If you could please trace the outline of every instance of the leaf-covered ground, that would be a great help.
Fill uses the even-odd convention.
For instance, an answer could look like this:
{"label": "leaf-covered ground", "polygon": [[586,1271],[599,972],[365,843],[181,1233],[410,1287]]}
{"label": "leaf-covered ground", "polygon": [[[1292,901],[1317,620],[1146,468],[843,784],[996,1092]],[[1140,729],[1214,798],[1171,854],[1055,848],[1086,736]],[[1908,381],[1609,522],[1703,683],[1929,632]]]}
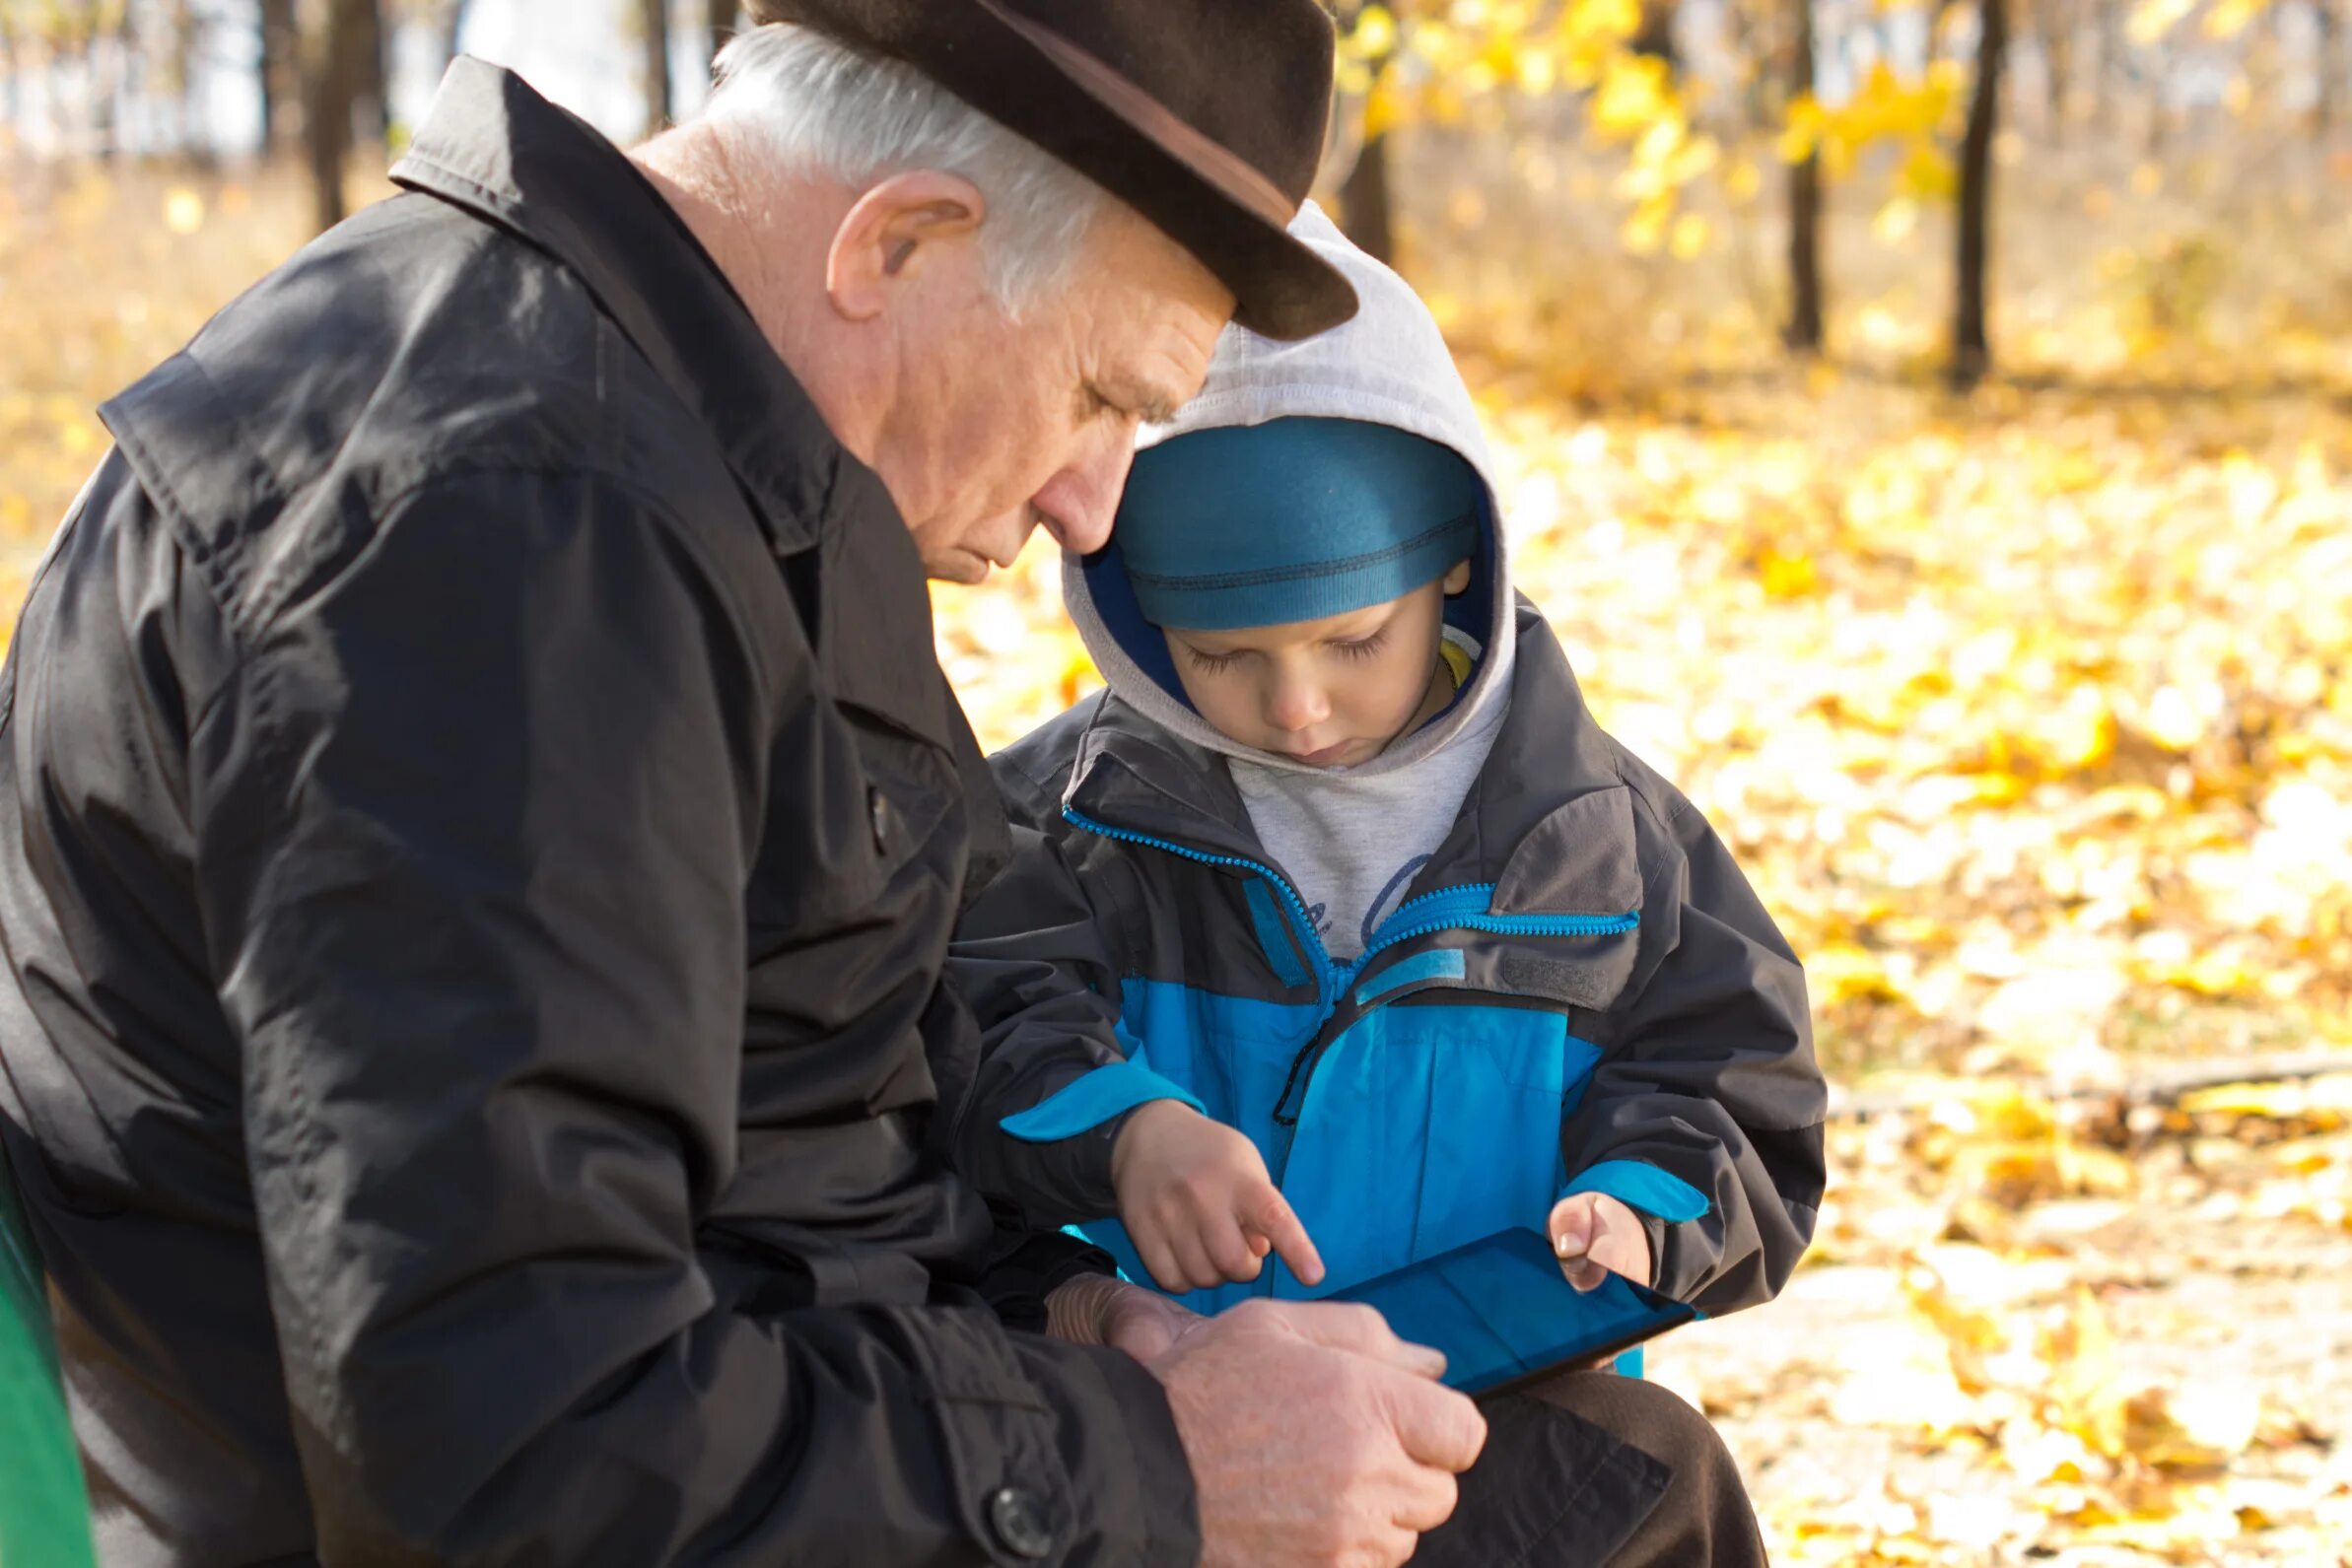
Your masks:
{"label": "leaf-covered ground", "polygon": [[[1996,384],[1963,405],[1906,381],[1822,372],[1699,380],[1570,410],[1556,389],[1597,384],[1464,334],[1500,458],[1522,585],[1552,614],[1602,720],[1684,786],[1727,836],[1805,959],[1837,1097],[1832,1194],[1817,1251],[1778,1304],[1667,1341],[1656,1374],[1714,1413],[1744,1461],[1781,1561],[1801,1563],[2352,1563],[2352,396],[2344,384],[2238,395],[2227,375],[2176,377],[2157,387]],[[293,186],[127,177],[0,190],[0,637],[45,535],[104,444],[91,406],[182,342],[207,313],[300,239]],[[986,740],[1007,740],[1094,684],[1059,609],[1051,562],[1036,552],[990,588],[938,591],[941,652]],[[2295,1077],[2233,1087],[2230,1075],[2285,1061]]]}

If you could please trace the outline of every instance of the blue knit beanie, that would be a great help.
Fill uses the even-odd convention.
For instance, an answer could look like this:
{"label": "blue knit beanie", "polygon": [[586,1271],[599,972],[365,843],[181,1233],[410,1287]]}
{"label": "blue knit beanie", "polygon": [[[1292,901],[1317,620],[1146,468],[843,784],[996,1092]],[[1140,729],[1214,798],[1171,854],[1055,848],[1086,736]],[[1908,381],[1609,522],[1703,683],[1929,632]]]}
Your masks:
{"label": "blue knit beanie", "polygon": [[1385,425],[1344,419],[1291,417],[1252,426],[1212,427],[1182,435],[1137,453],[1113,533],[1140,610],[1154,625],[1206,632],[1281,624],[1342,614],[1397,598],[1435,579],[1475,552],[1487,488],[1474,466],[1450,447]]}

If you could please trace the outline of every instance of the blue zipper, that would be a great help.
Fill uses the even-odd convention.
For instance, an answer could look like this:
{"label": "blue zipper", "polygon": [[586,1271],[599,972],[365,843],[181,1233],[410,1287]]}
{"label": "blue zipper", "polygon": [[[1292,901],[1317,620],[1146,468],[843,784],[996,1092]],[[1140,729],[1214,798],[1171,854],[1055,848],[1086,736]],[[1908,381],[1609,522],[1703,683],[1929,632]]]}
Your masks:
{"label": "blue zipper", "polygon": [[1305,903],[1288,879],[1269,865],[1243,857],[1214,854],[1142,833],[1114,827],[1086,816],[1072,806],[1065,805],[1061,814],[1067,822],[1116,841],[1153,848],[1199,863],[1248,870],[1262,877],[1281,893],[1296,931],[1315,968],[1319,995],[1327,1017],[1343,989],[1340,971],[1315,930]]}
{"label": "blue zipper", "polygon": [[[1373,942],[1352,966],[1349,979],[1380,951],[1399,942],[1443,929],[1460,928],[1491,933],[1546,936],[1590,936],[1626,933],[1638,927],[1638,911],[1616,916],[1576,915],[1494,915],[1484,909],[1493,893],[1493,884],[1473,884],[1422,895],[1394,910]],[[1413,906],[1443,898],[1461,899],[1473,895],[1480,901],[1480,909],[1457,913],[1451,905],[1440,911],[1424,912],[1420,918],[1400,927],[1396,923]]]}
{"label": "blue zipper", "polygon": [[[1315,930],[1303,899],[1285,876],[1265,863],[1244,857],[1213,854],[1150,835],[1107,825],[1066,804],[1060,813],[1070,824],[1120,842],[1156,849],[1198,863],[1248,870],[1280,889],[1302,943],[1315,964],[1322,1012],[1314,1031],[1294,1061],[1273,1113],[1280,1142],[1271,1175],[1280,1185],[1298,1119],[1281,1115],[1296,1089],[1303,1100],[1302,1074],[1308,1078],[1323,1052],[1314,1045],[1356,978],[1377,954],[1400,942],[1441,930],[1458,928],[1499,934],[1554,936],[1587,936],[1626,933],[1638,927],[1638,911],[1617,916],[1495,915],[1487,912],[1495,884],[1466,884],[1425,892],[1402,903],[1383,922],[1372,943],[1353,962],[1335,963]],[[1398,925],[1411,912],[1418,912],[1409,923]]]}

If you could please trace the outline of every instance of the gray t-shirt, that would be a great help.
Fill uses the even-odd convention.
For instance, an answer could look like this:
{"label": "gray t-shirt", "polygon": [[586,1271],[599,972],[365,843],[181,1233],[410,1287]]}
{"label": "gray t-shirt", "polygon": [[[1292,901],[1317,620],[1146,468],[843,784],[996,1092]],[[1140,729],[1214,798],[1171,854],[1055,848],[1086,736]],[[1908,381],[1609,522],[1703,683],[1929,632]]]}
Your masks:
{"label": "gray t-shirt", "polygon": [[[1477,705],[1444,745],[1392,771],[1324,773],[1266,766],[1238,754],[1226,762],[1259,838],[1277,865],[1289,874],[1305,901],[1326,948],[1335,958],[1354,959],[1449,832],[1472,784],[1484,767],[1508,709],[1507,690]],[[1479,646],[1450,627],[1445,636],[1476,658]]]}

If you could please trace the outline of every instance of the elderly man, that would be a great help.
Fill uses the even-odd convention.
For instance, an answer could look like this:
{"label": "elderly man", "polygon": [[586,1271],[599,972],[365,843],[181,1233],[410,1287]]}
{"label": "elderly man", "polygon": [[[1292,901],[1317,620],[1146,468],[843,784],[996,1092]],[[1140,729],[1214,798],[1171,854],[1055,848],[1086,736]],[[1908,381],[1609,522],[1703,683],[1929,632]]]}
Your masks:
{"label": "elderly man", "polygon": [[972,1025],[938,976],[961,892],[988,872],[1006,832],[933,648],[925,575],[977,581],[1039,525],[1079,550],[1105,539],[1138,424],[1191,395],[1226,317],[1299,336],[1346,316],[1348,287],[1284,235],[1318,157],[1333,40],[1315,0],[769,0],[704,118],[626,157],[502,71],[461,62],[395,176],[409,191],[322,237],[103,411],[117,443],[74,508],[31,594],[0,699],[0,1137],[42,1249],[104,1554],[110,1563],[1398,1562],[1449,1510],[1484,1426],[1418,1351],[1349,1309],[1268,1307],[1173,1335],[1073,1242],[1006,1233],[925,1150],[935,1063],[957,1060]]}

